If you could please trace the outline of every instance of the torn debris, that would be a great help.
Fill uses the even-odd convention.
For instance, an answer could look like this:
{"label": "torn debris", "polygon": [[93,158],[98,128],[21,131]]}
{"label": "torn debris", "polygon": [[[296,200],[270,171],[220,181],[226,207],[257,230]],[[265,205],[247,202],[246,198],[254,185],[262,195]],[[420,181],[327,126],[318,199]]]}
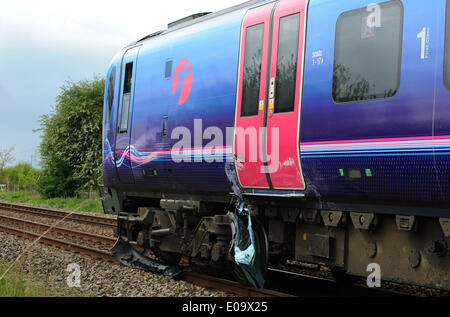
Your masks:
{"label": "torn debris", "polygon": [[225,170],[227,177],[232,185],[233,192],[239,199],[234,213],[229,212],[228,214],[232,221],[231,227],[232,231],[232,239],[230,252],[234,248],[234,261],[242,270],[246,278],[250,284],[257,288],[263,288],[264,284],[264,279],[258,262],[256,258],[256,250],[254,233],[252,225],[251,216],[246,206],[242,196],[242,189],[238,181],[234,163],[225,163]]}
{"label": "torn debris", "polygon": [[263,275],[259,267],[259,263],[256,259],[256,253],[255,240],[250,213],[241,197],[236,208],[237,213],[228,213],[232,220],[232,247],[234,247],[234,260],[236,264],[240,266],[247,280],[256,288],[264,288],[264,280]]}
{"label": "torn debris", "polygon": [[170,278],[173,278],[180,274],[183,271],[178,267],[165,265],[157,262],[140,253],[132,247],[130,243],[125,241],[120,237],[119,237],[114,246],[110,250],[115,258],[122,264],[126,266],[141,269],[145,271],[150,272],[157,274],[162,274]]}

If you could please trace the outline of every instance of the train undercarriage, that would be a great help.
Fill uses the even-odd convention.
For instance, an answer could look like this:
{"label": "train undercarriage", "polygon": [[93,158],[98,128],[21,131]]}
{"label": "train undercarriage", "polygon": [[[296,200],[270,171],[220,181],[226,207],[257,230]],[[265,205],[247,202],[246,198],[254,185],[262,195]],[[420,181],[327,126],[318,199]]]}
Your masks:
{"label": "train undercarriage", "polygon": [[381,280],[417,285],[450,290],[450,218],[415,216],[404,214],[365,212],[313,208],[277,203],[268,199],[256,200],[244,200],[237,197],[229,204],[197,201],[132,197],[120,198],[114,190],[101,189],[105,212],[118,214],[118,225],[116,236],[120,239],[116,249],[121,249],[123,263],[127,265],[134,261],[144,268],[142,254],[135,251],[133,257],[128,242],[134,242],[145,250],[150,250],[162,266],[149,267],[152,271],[174,277],[180,272],[177,266],[181,258],[199,259],[220,267],[231,269],[239,282],[252,285],[260,288],[264,287],[264,276],[267,269],[284,263],[288,260],[329,266],[337,276],[347,275],[366,277],[372,273],[373,265],[378,266]]}

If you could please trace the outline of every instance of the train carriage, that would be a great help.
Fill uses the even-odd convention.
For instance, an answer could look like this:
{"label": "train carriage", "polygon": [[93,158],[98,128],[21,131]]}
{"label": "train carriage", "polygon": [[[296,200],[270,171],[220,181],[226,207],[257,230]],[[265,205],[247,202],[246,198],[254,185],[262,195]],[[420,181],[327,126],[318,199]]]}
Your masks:
{"label": "train carriage", "polygon": [[133,241],[156,254],[173,271],[181,256],[196,257],[224,267],[232,267],[239,279],[262,288],[266,269],[288,260],[328,265],[336,272],[365,276],[370,263],[380,264],[383,279],[449,289],[450,183],[449,155],[450,151],[450,0],[393,0],[377,3],[367,0],[296,0],[258,1],[254,0],[216,13],[200,13],[170,24],[166,30],[154,33],[126,47],[113,58],[106,79],[103,139],[103,185],[101,191],[105,212],[118,214],[118,244],[115,251],[124,264],[131,264],[123,254],[131,252],[128,242]]}

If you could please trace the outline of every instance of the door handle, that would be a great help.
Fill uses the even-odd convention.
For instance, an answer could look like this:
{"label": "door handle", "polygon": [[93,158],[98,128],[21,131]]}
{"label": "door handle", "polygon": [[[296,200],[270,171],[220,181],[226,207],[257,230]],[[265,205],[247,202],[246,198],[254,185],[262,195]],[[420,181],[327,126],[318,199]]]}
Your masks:
{"label": "door handle", "polygon": [[268,114],[268,118],[272,118],[272,117],[274,113],[274,108],[275,90],[275,77],[271,77],[270,79],[269,88],[269,103]]}
{"label": "door handle", "polygon": [[270,79],[269,90],[269,98],[274,98],[275,94],[275,77],[271,77]]}

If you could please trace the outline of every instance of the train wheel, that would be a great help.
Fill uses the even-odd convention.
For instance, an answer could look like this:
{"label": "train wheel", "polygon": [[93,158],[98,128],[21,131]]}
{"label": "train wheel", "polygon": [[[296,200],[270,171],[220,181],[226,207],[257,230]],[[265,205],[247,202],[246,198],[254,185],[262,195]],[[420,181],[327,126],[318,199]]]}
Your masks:
{"label": "train wheel", "polygon": [[[254,233],[255,243],[255,249],[256,253],[255,257],[254,266],[258,268],[264,279],[267,273],[269,254],[269,247],[267,235],[265,230],[263,226],[259,220],[252,216],[252,225]],[[233,274],[236,280],[241,284],[246,285],[250,285],[241,267],[237,264],[233,264]]]}

